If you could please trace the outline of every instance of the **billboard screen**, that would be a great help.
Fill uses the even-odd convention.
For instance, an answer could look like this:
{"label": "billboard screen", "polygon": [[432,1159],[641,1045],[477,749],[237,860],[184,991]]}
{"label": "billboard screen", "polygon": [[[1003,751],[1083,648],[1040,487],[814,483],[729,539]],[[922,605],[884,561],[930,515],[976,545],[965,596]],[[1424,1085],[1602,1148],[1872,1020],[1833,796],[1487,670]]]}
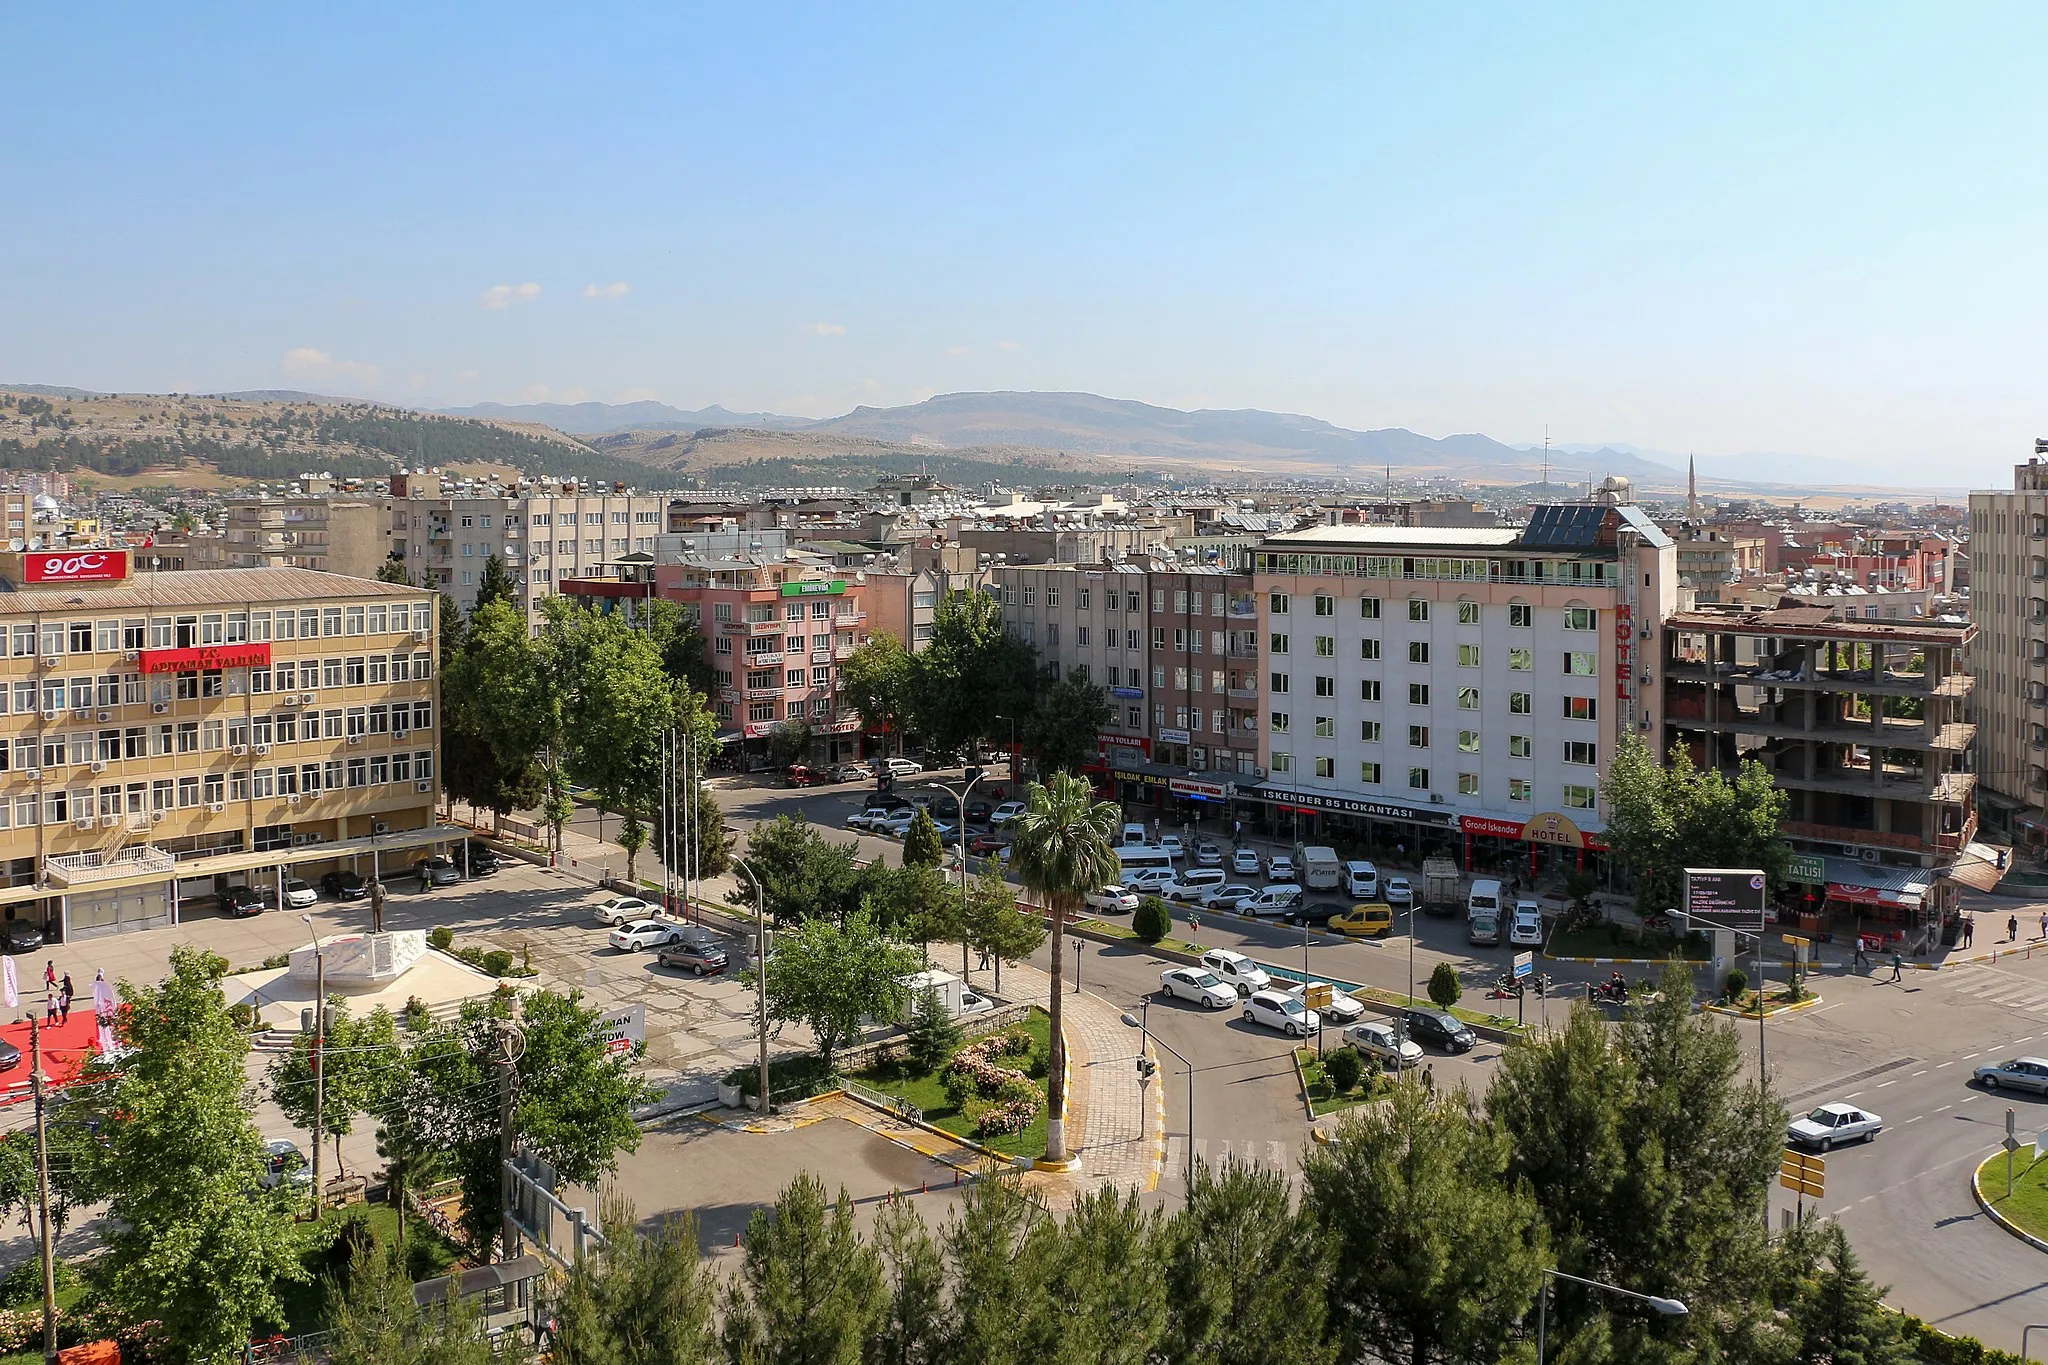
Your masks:
{"label": "billboard screen", "polygon": [[1726,928],[1761,933],[1765,924],[1767,897],[1767,882],[1764,872],[1756,869],[1708,869],[1686,868],[1684,872],[1684,914],[1710,927]]}

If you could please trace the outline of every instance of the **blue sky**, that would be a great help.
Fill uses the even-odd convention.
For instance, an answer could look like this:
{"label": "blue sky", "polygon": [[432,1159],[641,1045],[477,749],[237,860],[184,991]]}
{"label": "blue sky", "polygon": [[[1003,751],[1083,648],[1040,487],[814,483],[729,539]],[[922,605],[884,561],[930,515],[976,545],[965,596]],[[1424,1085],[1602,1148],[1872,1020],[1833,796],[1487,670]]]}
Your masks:
{"label": "blue sky", "polygon": [[10,131],[0,202],[0,380],[139,390],[299,387],[431,403],[634,398],[822,415],[964,389],[1079,389],[1173,405],[1297,410],[1349,425],[1632,444],[1713,456],[1780,450],[1841,460],[1857,477],[1991,485],[2048,430],[2048,176],[2043,175],[2048,9],[2040,6],[969,6],[138,6],[95,13],[15,8],[11,27],[54,44],[0,81],[0,127]]}

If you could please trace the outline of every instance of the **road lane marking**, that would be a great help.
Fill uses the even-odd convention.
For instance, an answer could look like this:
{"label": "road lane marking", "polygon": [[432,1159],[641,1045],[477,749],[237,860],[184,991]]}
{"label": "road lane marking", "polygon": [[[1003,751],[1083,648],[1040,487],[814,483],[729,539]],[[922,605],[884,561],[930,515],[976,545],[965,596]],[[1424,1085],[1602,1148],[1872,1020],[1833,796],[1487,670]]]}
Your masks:
{"label": "road lane marking", "polygon": [[1877,1088],[1886,1088],[1896,1083],[1896,1080],[1889,1080],[1881,1083]]}
{"label": "road lane marking", "polygon": [[1852,1092],[1844,1097],[1844,1100],[1852,1100],[1860,1096],[1864,1092],[1860,1091]]}
{"label": "road lane marking", "polygon": [[1973,1059],[1981,1054],[1977,1052],[1973,1052],[1963,1055],[1963,1060]]}
{"label": "road lane marking", "polygon": [[1917,1115],[1904,1121],[1904,1124],[1908,1124],[1919,1121],[1920,1118],[1925,1116]]}
{"label": "road lane marking", "polygon": [[1921,1076],[1927,1074],[1927,1069],[1923,1068],[1923,1069],[1910,1073],[1910,1078]]}
{"label": "road lane marking", "polygon": [[1938,1107],[1933,1113],[1939,1114],[1940,1113],[1945,1112],[1954,1107],[1952,1103]]}
{"label": "road lane marking", "polygon": [[1953,1060],[1938,1064],[1935,1069],[1941,1069],[1955,1064]]}

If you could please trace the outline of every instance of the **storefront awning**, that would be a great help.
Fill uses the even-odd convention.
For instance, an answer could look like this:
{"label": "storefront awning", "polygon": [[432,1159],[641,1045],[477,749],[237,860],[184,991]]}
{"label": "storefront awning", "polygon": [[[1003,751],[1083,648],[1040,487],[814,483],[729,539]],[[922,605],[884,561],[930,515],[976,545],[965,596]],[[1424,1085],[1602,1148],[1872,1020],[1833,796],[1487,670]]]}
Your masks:
{"label": "storefront awning", "polygon": [[1945,870],[1945,875],[1955,882],[1982,892],[1992,891],[2005,874],[2010,858],[2010,849],[2006,846],[1972,842],[1967,846],[1954,865]]}
{"label": "storefront awning", "polygon": [[1338,794],[1276,787],[1270,781],[1258,786],[1241,786],[1238,791],[1239,797],[1304,811],[1337,813],[1451,828],[1455,823],[1455,813],[1441,807],[1415,807],[1399,803]]}
{"label": "storefront awning", "polygon": [[1888,867],[1845,858],[1827,857],[1825,861],[1826,893],[1829,899],[1848,903],[1911,908],[1918,908],[1934,882],[1933,872],[1925,869]]}

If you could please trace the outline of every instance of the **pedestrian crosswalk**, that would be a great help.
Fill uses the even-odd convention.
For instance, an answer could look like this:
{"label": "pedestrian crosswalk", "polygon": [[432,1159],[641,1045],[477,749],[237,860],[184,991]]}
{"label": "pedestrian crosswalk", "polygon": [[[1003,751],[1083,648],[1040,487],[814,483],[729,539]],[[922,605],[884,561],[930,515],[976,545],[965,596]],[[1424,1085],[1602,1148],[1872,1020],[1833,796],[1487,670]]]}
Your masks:
{"label": "pedestrian crosswalk", "polygon": [[[1197,1162],[1217,1167],[1228,1160],[1274,1169],[1284,1174],[1292,1174],[1298,1162],[1298,1151],[1294,1145],[1276,1140],[1238,1139],[1240,1140],[1197,1138],[1194,1142],[1193,1153]],[[1161,1179],[1184,1180],[1188,1154],[1187,1139],[1179,1134],[1168,1137]]]}
{"label": "pedestrian crosswalk", "polygon": [[2039,981],[1990,968],[1964,967],[1940,973],[1937,979],[1953,993],[2033,1017],[2048,1020],[2048,981]]}

